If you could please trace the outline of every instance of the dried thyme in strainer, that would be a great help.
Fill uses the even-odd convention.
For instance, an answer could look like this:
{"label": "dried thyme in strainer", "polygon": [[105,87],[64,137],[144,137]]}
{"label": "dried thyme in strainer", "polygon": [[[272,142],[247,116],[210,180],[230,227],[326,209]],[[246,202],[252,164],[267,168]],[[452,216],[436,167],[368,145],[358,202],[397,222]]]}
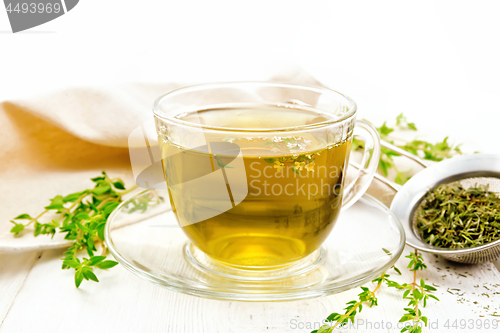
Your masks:
{"label": "dried thyme in strainer", "polygon": [[500,239],[500,199],[496,193],[488,190],[488,186],[477,186],[466,189],[458,183],[441,184],[429,191],[423,199],[422,204],[417,208],[416,217],[416,227],[424,242],[437,247],[450,248],[466,248],[479,246]]}

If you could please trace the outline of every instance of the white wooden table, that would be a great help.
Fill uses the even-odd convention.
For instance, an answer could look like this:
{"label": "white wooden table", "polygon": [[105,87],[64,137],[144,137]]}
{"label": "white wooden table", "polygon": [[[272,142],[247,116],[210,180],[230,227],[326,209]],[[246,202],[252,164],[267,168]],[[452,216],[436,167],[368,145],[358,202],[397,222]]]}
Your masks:
{"label": "white wooden table", "polygon": [[[500,54],[496,33],[500,29],[497,2],[422,1],[417,5],[399,1],[313,2],[308,8],[303,1],[255,1],[244,6],[228,0],[212,2],[196,1],[179,2],[148,0],[141,1],[85,0],[68,14],[25,34],[11,35],[6,15],[0,9],[0,100],[33,94],[68,85],[132,81],[189,81],[264,80],[285,64],[299,64],[328,86],[350,95],[358,102],[360,116],[376,122],[392,119],[402,111],[432,138],[450,137],[469,146],[470,150],[498,153],[498,99],[500,67],[498,61]],[[38,332],[310,332],[306,327],[320,321],[332,312],[340,312],[346,301],[353,299],[360,289],[314,300],[279,303],[242,303],[202,299],[169,291],[142,280],[119,266],[99,275],[100,283],[84,283],[80,289],[75,289],[70,271],[60,269],[62,249],[13,255],[0,254],[0,333]],[[440,287],[437,295],[442,302],[430,302],[425,311],[435,332],[447,331],[444,326],[447,322],[452,332],[482,332],[477,323],[471,328],[455,329],[452,322],[464,319],[491,320],[500,303],[500,274],[493,264],[474,266],[455,265],[424,255],[430,267],[422,276]],[[398,292],[384,288],[379,293],[379,307],[364,310],[358,317],[366,321],[357,332],[388,332],[387,325],[382,328],[382,321],[395,324],[402,314],[403,303]],[[405,272],[400,281],[410,281],[410,276],[403,269],[408,261],[403,257],[396,265]]]}
{"label": "white wooden table", "polygon": [[[340,311],[346,302],[355,298],[359,288],[344,293],[312,300],[274,303],[268,302],[248,303],[204,299],[169,291],[137,277],[120,266],[99,274],[100,283],[83,283],[79,290],[75,288],[70,271],[60,269],[62,250],[52,250],[36,253],[13,255],[0,255],[0,332],[85,332],[91,330],[106,332],[309,332],[308,325],[316,325],[332,312]],[[445,324],[449,320],[450,332],[490,332],[477,328],[476,319],[483,324],[500,318],[489,316],[495,309],[500,315],[500,274],[492,263],[475,266],[457,265],[424,254],[429,267],[421,276],[438,287],[437,295],[442,302],[430,302],[424,312],[430,318],[430,325],[439,325],[437,329],[429,329],[430,333],[447,331]],[[395,328],[401,315],[404,303],[399,292],[384,288],[379,293],[379,307],[364,310],[359,316],[357,330],[340,330],[358,332],[397,332],[396,328],[388,331],[388,324]],[[453,320],[474,320],[476,330],[452,328]],[[395,278],[402,282],[411,280],[411,275],[404,269],[407,259],[403,258],[396,264],[403,272],[403,276]]]}

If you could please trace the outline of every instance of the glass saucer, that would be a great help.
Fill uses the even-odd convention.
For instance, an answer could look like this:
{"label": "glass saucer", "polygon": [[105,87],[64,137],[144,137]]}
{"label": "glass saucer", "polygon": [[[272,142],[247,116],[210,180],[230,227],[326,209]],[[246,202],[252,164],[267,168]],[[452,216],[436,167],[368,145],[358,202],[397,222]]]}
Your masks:
{"label": "glass saucer", "polygon": [[289,266],[266,271],[265,274],[232,268],[216,262],[189,243],[178,224],[168,202],[168,194],[166,190],[146,190],[135,195],[120,205],[109,217],[105,232],[106,242],[111,254],[126,268],[142,278],[175,291],[202,297],[227,300],[250,301],[286,301],[312,298],[334,294],[359,286],[379,276],[396,262],[403,250],[405,242],[404,230],[398,218],[387,208],[372,197],[366,194],[349,209],[342,212],[331,234],[320,249],[307,257]]}

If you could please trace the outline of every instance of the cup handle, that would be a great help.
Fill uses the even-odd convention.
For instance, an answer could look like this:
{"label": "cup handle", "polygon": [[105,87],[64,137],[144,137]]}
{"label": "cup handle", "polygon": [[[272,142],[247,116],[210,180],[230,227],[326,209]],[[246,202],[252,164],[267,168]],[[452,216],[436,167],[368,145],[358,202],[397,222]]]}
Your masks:
{"label": "cup handle", "polygon": [[365,193],[372,181],[377,170],[380,158],[381,150],[380,138],[376,129],[374,126],[367,122],[362,120],[356,120],[356,124],[353,133],[353,137],[356,136],[361,137],[364,143],[364,150],[361,163],[356,176],[353,181],[344,188],[342,210],[346,210],[360,198]]}

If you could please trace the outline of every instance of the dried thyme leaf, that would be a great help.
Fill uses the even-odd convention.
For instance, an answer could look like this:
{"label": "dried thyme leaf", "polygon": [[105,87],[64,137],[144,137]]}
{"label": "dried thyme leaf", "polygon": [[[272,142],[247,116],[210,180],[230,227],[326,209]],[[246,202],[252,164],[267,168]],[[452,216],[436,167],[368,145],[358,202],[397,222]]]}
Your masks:
{"label": "dried thyme leaf", "polygon": [[416,227],[425,242],[436,247],[451,248],[465,248],[479,246],[500,239],[500,199],[496,193],[489,191],[487,186],[472,187],[467,189],[456,183],[438,185],[427,193],[416,213]]}

